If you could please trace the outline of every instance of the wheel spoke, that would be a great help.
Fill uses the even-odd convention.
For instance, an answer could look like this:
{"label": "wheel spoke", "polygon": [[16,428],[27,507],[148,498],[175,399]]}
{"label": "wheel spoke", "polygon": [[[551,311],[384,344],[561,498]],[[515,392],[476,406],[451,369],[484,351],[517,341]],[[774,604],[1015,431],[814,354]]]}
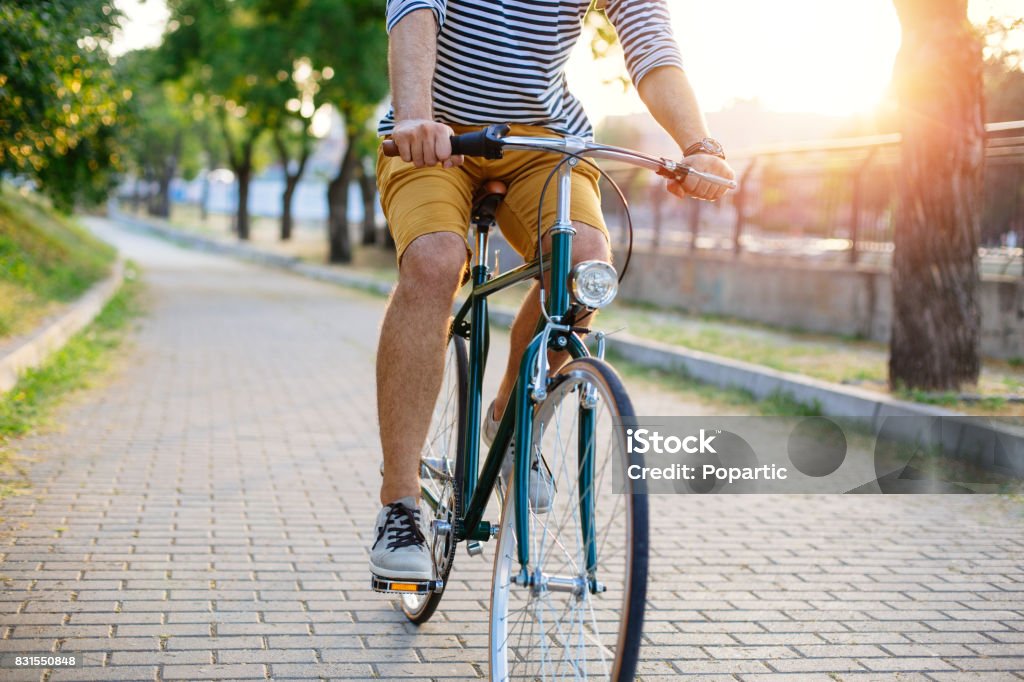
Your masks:
{"label": "wheel spoke", "polygon": [[[456,461],[458,457],[458,437],[463,405],[462,400],[467,384],[464,340],[454,337],[449,340],[445,357],[445,367],[440,389],[432,411],[431,423],[421,453],[421,458],[430,458],[431,464],[420,464],[421,487],[438,503],[435,510],[424,500],[420,508],[425,525],[434,518],[453,523]],[[446,584],[454,555],[455,543],[447,536],[434,536],[432,529],[425,529],[435,566],[436,577]],[[422,595],[403,595],[401,599],[403,610],[409,619],[418,623],[424,622],[432,615],[443,593],[443,591]]]}
{"label": "wheel spoke", "polygon": [[[492,614],[493,632],[502,634],[492,642],[492,663],[505,679],[608,679],[634,670],[639,644],[639,628],[631,632],[629,619],[636,610],[625,608],[633,597],[641,596],[634,574],[645,580],[646,571],[633,572],[626,563],[634,554],[635,534],[647,532],[634,526],[634,506],[620,494],[611,494],[610,466],[615,466],[616,435],[612,419],[620,415],[621,388],[608,389],[607,376],[597,373],[591,364],[574,361],[563,370],[565,379],[556,379],[545,402],[536,411],[531,457],[540,458],[552,478],[552,506],[545,515],[529,509],[530,557],[527,575],[552,582],[529,586],[516,585],[512,579],[519,574],[514,527],[515,496],[506,495],[495,562],[492,607],[502,612]],[[580,400],[586,385],[594,385],[599,395],[590,442],[581,444],[593,453],[592,476],[581,481],[579,456]],[[591,548],[597,553],[597,575],[607,591],[591,594],[586,558]],[[586,542],[580,501],[586,494],[594,500],[594,518],[587,520],[592,529],[593,549]],[[565,578],[587,581],[582,593],[564,590]]]}

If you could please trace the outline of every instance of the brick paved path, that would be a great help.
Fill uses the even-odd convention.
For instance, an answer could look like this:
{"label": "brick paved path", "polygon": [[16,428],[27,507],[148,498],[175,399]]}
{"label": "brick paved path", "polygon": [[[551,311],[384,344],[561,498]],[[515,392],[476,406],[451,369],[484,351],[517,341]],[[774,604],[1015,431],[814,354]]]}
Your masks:
{"label": "brick paved path", "polygon": [[[486,605],[491,560],[459,556],[455,578],[435,619],[418,630],[406,623],[392,601],[367,591],[366,550],[379,480],[372,387],[374,347],[382,301],[317,283],[182,250],[94,223],[145,267],[151,308],[112,381],[75,399],[59,416],[64,429],[25,440],[17,446],[38,461],[30,468],[34,492],[2,502],[0,652],[73,651],[89,665],[53,672],[47,679],[159,679],[476,678],[486,674]],[[1024,536],[1020,503],[985,497],[722,496],[654,498],[653,579],[641,669],[644,679],[759,680],[1024,680]],[[634,385],[640,413],[684,414],[707,410],[654,388]],[[2,670],[1,680],[40,679],[40,671]]]}

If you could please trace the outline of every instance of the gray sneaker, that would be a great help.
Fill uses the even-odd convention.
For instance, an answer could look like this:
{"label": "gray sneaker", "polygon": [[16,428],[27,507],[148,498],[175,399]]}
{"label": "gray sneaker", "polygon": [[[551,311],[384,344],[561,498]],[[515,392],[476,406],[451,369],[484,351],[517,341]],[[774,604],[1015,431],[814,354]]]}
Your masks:
{"label": "gray sneaker", "polygon": [[[545,514],[549,512],[554,494],[554,483],[546,466],[541,463],[539,458],[535,458],[531,464],[529,486],[529,498],[531,507],[536,514]],[[501,421],[493,418],[494,406],[493,402],[487,407],[482,433],[483,440],[489,446],[494,442]],[[510,480],[513,461],[513,446],[510,442],[500,473],[503,485]]]}
{"label": "gray sneaker", "polygon": [[433,579],[433,561],[420,525],[420,512],[414,497],[406,497],[384,506],[379,513],[376,522],[376,539],[370,551],[370,570],[376,577],[393,580],[428,581]]}

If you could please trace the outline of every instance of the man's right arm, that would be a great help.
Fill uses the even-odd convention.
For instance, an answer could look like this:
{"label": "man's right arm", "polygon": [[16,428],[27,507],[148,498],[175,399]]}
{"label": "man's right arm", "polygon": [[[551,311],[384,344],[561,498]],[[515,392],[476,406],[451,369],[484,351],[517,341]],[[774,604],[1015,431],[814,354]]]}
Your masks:
{"label": "man's right arm", "polygon": [[392,136],[404,161],[414,163],[417,167],[432,166],[442,162],[447,167],[462,164],[462,156],[452,156],[449,137],[454,133],[450,127],[433,120],[432,97],[432,85],[436,60],[437,18],[433,10],[424,8],[409,12],[391,27],[389,38],[389,67],[395,123]]}

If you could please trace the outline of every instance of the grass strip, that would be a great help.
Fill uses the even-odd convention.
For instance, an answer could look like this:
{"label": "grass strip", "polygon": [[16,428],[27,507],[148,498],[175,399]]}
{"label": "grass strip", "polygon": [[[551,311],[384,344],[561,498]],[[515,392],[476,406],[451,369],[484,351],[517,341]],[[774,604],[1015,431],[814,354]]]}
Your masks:
{"label": "grass strip", "polygon": [[787,393],[776,392],[761,400],[746,390],[735,388],[722,388],[695,380],[682,371],[672,372],[657,368],[647,367],[627,360],[612,349],[608,349],[607,358],[626,381],[635,380],[646,382],[701,402],[719,406],[728,411],[739,410],[762,416],[794,416],[805,417],[822,415],[821,409],[818,403],[810,405],[797,401]]}
{"label": "grass strip", "polygon": [[88,386],[108,367],[114,351],[121,345],[127,325],[140,311],[139,293],[141,288],[134,265],[126,265],[124,283],[91,324],[71,338],[65,346],[51,356],[40,367],[27,371],[10,391],[0,396],[0,498],[26,487],[24,472],[18,464],[11,446],[13,439],[27,434],[46,424],[54,409],[71,392]]}
{"label": "grass strip", "polygon": [[70,217],[61,215],[48,207],[44,201],[30,194],[24,195],[0,182],[0,337],[17,335],[32,329],[58,304],[76,300],[93,284],[107,276],[116,255],[115,250],[89,233]]}

